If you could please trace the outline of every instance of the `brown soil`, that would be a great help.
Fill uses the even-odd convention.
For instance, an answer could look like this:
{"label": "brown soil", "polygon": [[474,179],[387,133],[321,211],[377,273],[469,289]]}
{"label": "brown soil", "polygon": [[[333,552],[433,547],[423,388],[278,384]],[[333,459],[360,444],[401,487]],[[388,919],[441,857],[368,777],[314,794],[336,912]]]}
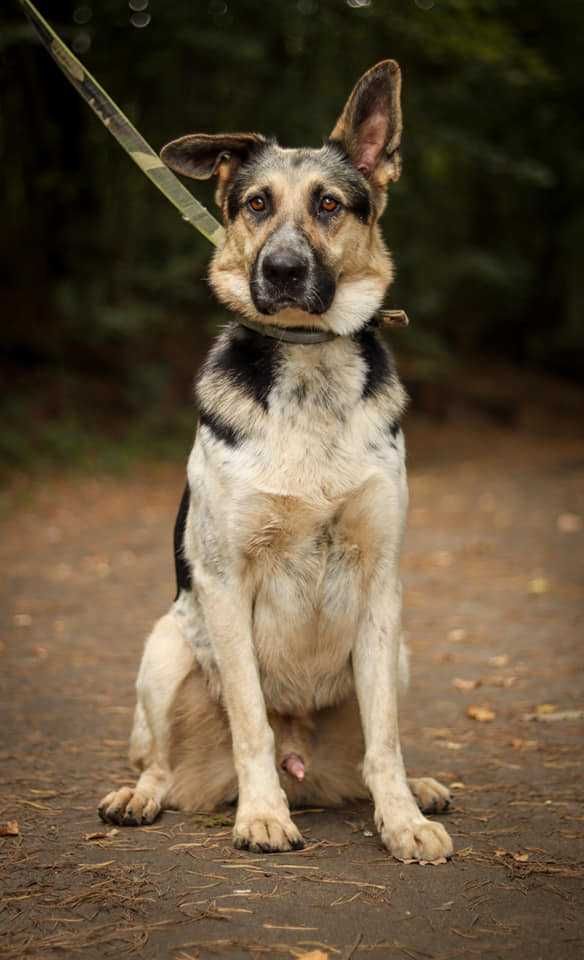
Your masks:
{"label": "brown soil", "polygon": [[581,441],[549,431],[510,430],[480,421],[437,425],[409,422],[412,505],[405,553],[406,625],[413,653],[413,681],[401,724],[410,772],[435,775],[450,785],[456,801],[445,821],[458,849],[452,863],[440,866],[405,865],[390,859],[378,842],[368,804],[327,812],[303,811],[297,819],[309,844],[303,852],[269,857],[240,853],[231,848],[229,818],[165,814],[152,828],[110,830],[98,822],[95,805],[105,791],[131,778],[125,756],[133,705],[133,683],[144,635],[173,595],[171,530],[183,480],[180,469],[146,466],[123,478],[56,477],[27,491],[21,483],[8,497],[9,510],[1,546],[6,627],[1,644],[1,773],[0,827],[17,820],[19,834],[0,839],[3,898],[0,910],[0,958],[115,957],[134,954],[147,958],[269,957],[354,958],[574,958],[584,955],[584,757],[583,682],[584,449]]}

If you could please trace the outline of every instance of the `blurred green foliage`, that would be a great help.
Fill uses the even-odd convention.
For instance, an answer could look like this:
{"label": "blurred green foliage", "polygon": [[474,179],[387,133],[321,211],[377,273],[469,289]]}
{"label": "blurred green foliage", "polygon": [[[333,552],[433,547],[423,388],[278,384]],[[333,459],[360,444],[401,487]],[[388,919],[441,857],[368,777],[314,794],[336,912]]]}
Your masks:
{"label": "blurred green foliage", "polygon": [[[390,302],[408,309],[414,324],[398,343],[420,357],[421,369],[438,369],[451,358],[486,354],[576,377],[584,356],[584,279],[580,253],[584,240],[584,128],[580,120],[584,89],[584,4],[576,0],[334,0],[129,0],[38,1],[40,9],[155,147],[185,132],[253,129],[276,135],[285,145],[316,144],[328,133],[358,75],[387,55],[400,60],[404,74],[404,164],[402,180],[392,190],[383,225],[399,271]],[[42,456],[69,458],[79,434],[125,437],[128,423],[139,424],[139,433],[167,436],[188,406],[191,376],[223,311],[212,300],[204,279],[211,248],[148,183],[57,70],[14,3],[0,12],[0,144],[3,222],[0,233],[4,402],[0,449],[11,463]],[[194,184],[197,196],[213,209],[211,185]]]}

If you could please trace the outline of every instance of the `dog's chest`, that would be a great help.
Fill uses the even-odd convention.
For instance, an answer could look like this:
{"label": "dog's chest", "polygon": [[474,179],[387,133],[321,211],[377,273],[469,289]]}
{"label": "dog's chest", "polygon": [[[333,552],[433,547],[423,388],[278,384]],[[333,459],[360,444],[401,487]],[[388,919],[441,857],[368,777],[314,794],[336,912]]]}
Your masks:
{"label": "dog's chest", "polygon": [[390,510],[380,523],[379,503],[388,492],[385,479],[373,473],[348,495],[329,501],[315,502],[301,497],[258,494],[253,500],[253,507],[240,524],[240,549],[253,597],[253,636],[267,702],[272,709],[287,712],[316,709],[340,700],[348,693],[352,683],[350,654],[367,600],[369,580],[383,553],[387,537],[386,524]]}
{"label": "dog's chest", "polygon": [[[193,500],[191,555],[214,567],[219,575],[240,582],[251,603],[253,637],[267,706],[279,712],[299,713],[323,707],[345,698],[353,684],[350,657],[360,620],[367,605],[369,579],[388,543],[399,534],[404,510],[403,440],[392,429],[394,411],[399,415],[400,405],[390,394],[364,401],[364,366],[359,353],[338,346],[335,363],[288,357],[271,392],[266,411],[255,421],[256,411],[236,422],[244,442],[230,447],[207,428],[198,437],[188,470]],[[224,416],[232,412],[233,404],[220,407]]]}
{"label": "dog's chest", "polygon": [[[306,516],[312,512],[288,503],[277,519],[277,510],[260,532],[247,543],[247,556],[254,587],[253,635],[267,700],[274,709],[295,710],[300,706],[308,710],[326,705],[346,692],[350,683],[349,658],[351,645],[358,620],[361,578],[358,558],[365,545],[346,541],[332,514],[323,512],[319,518]],[[298,526],[292,527],[296,517],[300,520]]]}

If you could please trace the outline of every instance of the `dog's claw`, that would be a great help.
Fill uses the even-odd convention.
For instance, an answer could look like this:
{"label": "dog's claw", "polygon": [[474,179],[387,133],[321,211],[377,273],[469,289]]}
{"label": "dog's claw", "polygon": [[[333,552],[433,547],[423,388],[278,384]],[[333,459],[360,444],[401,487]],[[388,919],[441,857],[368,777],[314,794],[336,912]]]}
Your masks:
{"label": "dog's claw", "polygon": [[98,808],[98,814],[103,823],[112,823],[118,826],[133,827],[153,823],[160,811],[160,803],[155,799],[128,787],[124,787],[119,790],[108,794],[101,802]]}
{"label": "dog's claw", "polygon": [[279,819],[272,815],[268,816],[236,820],[233,840],[235,848],[260,853],[275,853],[301,849],[304,847],[304,841],[300,833],[289,817]]}
{"label": "dog's claw", "polygon": [[409,779],[408,783],[421,811],[426,814],[438,814],[446,812],[449,808],[451,803],[451,795],[449,789],[432,777]]}

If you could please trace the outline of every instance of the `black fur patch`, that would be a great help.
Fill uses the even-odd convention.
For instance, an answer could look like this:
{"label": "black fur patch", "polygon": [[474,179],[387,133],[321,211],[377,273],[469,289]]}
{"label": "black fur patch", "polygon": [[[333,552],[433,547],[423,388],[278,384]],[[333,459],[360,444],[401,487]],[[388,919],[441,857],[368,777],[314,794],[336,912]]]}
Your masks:
{"label": "black fur patch", "polygon": [[390,445],[393,450],[398,450],[397,437],[401,430],[401,426],[399,421],[393,421],[388,424],[386,428],[389,438]]}
{"label": "black fur patch", "polygon": [[201,408],[199,411],[199,422],[203,425],[209,428],[215,437],[230,446],[235,446],[243,440],[239,432],[232,427],[222,419],[212,412]]}
{"label": "black fur patch", "polygon": [[305,381],[301,380],[297,384],[294,388],[293,394],[298,406],[302,406],[307,396],[307,385]]}
{"label": "black fur patch", "polygon": [[235,326],[225,347],[211,358],[211,368],[220,371],[229,377],[267,411],[268,399],[276,377],[281,358],[281,345],[275,340],[241,326]]}
{"label": "black fur patch", "polygon": [[246,186],[244,179],[240,177],[236,177],[232,185],[227,198],[227,216],[229,221],[234,221],[239,212],[241,205],[241,199]]}
{"label": "black fur patch", "polygon": [[362,394],[363,399],[374,395],[391,380],[393,373],[393,366],[390,353],[377,331],[376,325],[370,323],[353,336],[359,347],[362,358],[366,366],[366,377]]}
{"label": "black fur patch", "polygon": [[343,172],[342,185],[349,198],[349,208],[361,222],[365,223],[369,221],[373,207],[372,199],[369,187],[365,178],[354,166],[343,145],[338,141],[329,139],[326,144]]}
{"label": "black fur patch", "polygon": [[[337,177],[348,200],[347,209],[355,215],[361,222],[366,223],[371,213],[371,202],[367,188],[355,178],[347,176],[341,180]],[[311,208],[313,215],[322,221],[323,217],[319,212],[319,208],[322,197],[327,193],[324,185],[316,185],[312,192],[311,201]],[[328,219],[333,223],[335,218],[335,212]],[[326,216],[323,221],[326,222]]]}
{"label": "black fur patch", "polygon": [[371,203],[368,191],[364,188],[357,186],[351,190],[350,211],[363,223],[368,223],[371,213]]}
{"label": "black fur patch", "polygon": [[192,588],[192,578],[190,568],[184,556],[184,539],[187,517],[190,501],[190,490],[187,482],[183,493],[175,523],[174,532],[174,556],[176,579],[177,586],[175,600],[179,597],[181,591],[190,591]]}

